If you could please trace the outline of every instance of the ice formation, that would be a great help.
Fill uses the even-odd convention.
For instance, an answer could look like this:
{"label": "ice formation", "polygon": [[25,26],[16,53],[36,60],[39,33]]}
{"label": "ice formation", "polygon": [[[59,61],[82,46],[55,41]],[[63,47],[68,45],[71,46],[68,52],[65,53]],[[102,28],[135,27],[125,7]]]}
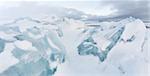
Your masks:
{"label": "ice formation", "polygon": [[[3,71],[0,75],[3,76],[50,76],[54,74],[57,68],[57,66],[65,61],[65,48],[61,43],[58,31],[56,31],[58,28],[58,26],[55,26],[43,20],[40,21],[31,19],[32,18],[20,18],[11,23],[6,24],[4,24],[8,26],[1,26],[2,30],[0,31],[2,34],[0,42],[0,51],[2,52],[6,50],[4,50],[5,44],[12,44],[13,48],[11,51],[12,55],[20,62],[18,62],[12,66],[10,66]],[[3,63],[1,66],[4,65]],[[8,38],[9,37],[11,38]]]}
{"label": "ice formation", "polygon": [[36,18],[25,17],[17,19],[9,23],[4,24],[0,26],[0,76],[101,76],[99,75],[106,76],[148,76],[150,75],[148,71],[148,65],[150,64],[149,59],[148,44],[149,32],[146,28],[144,23],[139,19],[137,19],[130,17],[117,22],[100,22],[96,25],[87,24],[83,21],[65,17],[47,16],[43,18]]}
{"label": "ice formation", "polygon": [[[90,29],[89,31],[90,37],[88,34],[87,38],[89,39],[85,39],[78,47],[78,51],[80,55],[87,55],[91,54],[95,56],[98,56],[100,61],[102,61],[102,62],[106,59],[107,55],[112,48],[118,43],[116,42],[119,42],[121,35],[122,37],[122,32],[123,34],[125,27],[127,30],[129,26],[129,30],[130,29],[134,29],[132,28],[130,28],[130,26],[125,25],[131,22],[134,22],[135,19],[131,17],[132,18],[128,18],[119,22],[118,23],[114,28],[108,29],[108,28],[108,25],[107,26],[106,25],[102,27],[101,25],[99,29],[97,27],[95,28]],[[134,34],[129,40],[125,40],[127,41],[131,41],[135,38]],[[104,43],[108,43],[106,44],[104,49],[102,49],[103,47],[102,43],[103,45]],[[109,30],[110,31],[105,30],[107,29]],[[111,26],[109,26],[109,27],[113,27]],[[103,41],[103,43],[100,42]],[[104,36],[99,36],[102,35]],[[128,37],[130,36],[125,36]],[[93,40],[95,39],[96,41]],[[107,27],[106,29],[105,27],[106,27]],[[101,30],[102,29],[104,30]],[[98,47],[100,48],[97,48]]]}

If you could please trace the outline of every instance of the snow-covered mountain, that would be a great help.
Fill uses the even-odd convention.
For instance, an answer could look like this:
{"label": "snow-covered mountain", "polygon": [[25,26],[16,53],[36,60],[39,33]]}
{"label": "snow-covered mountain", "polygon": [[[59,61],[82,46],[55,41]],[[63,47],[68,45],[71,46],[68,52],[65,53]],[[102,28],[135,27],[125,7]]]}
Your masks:
{"label": "snow-covered mountain", "polygon": [[[45,8],[45,9],[33,7],[27,10],[33,13],[26,13],[26,16],[20,17],[24,14],[23,10],[27,7],[21,7],[22,9],[18,11],[18,8],[14,8],[11,12],[12,14],[9,13],[7,9],[3,11],[2,15],[12,15],[14,13],[20,12],[18,13],[19,18],[12,20],[0,25],[0,76],[101,76],[99,75],[106,76],[149,76],[150,74],[149,70],[150,66],[149,46],[150,41],[148,40],[150,37],[150,33],[149,28],[146,27],[142,20],[135,18],[130,17],[119,21],[113,22],[115,21],[109,22],[105,21],[96,23],[92,20],[93,21],[89,21],[89,17],[94,17],[96,16],[91,16],[79,11],[73,9],[59,8],[55,9],[52,7],[50,11],[43,11],[50,8]],[[39,10],[43,12],[36,14],[37,10]],[[13,15],[16,17],[16,14]],[[35,13],[35,15],[32,14]]]}

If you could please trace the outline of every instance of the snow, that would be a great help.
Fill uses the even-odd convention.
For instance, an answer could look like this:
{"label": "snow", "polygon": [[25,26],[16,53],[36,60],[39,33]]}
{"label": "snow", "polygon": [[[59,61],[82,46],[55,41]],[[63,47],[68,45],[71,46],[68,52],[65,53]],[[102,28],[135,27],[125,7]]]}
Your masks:
{"label": "snow", "polygon": [[[21,71],[22,75],[28,76],[35,75],[53,75],[55,72],[57,68],[57,65],[63,63],[64,61],[65,49],[63,45],[60,40],[60,38],[57,31],[54,29],[50,27],[54,25],[49,24],[46,26],[44,26],[42,19],[39,21],[36,20],[31,18],[19,18],[21,19],[17,19],[9,24],[3,24],[8,26],[1,26],[1,28],[5,28],[4,29],[1,29],[2,36],[1,47],[2,52],[0,53],[1,61],[4,61],[0,63],[3,68],[0,70],[1,74],[0,75],[4,75],[11,76],[11,72],[12,74],[12,76],[15,75],[15,76],[20,74]],[[10,44],[12,44],[9,49],[5,50],[3,48],[4,45],[6,47],[4,48],[9,48],[3,43]],[[9,37],[9,35],[12,39],[11,40],[6,37]],[[40,69],[36,69],[37,67],[38,65]],[[11,29],[13,28],[20,28],[18,29]],[[11,61],[12,59],[12,62],[8,62],[7,60]],[[49,27],[51,29],[46,29]],[[54,58],[53,60],[49,58]],[[31,71],[29,71],[25,70],[27,69]],[[5,59],[6,59],[6,61],[2,60]],[[29,69],[29,68],[33,68],[34,69]],[[9,50],[9,52],[6,51]],[[59,26],[54,26],[57,27]],[[57,29],[59,29],[58,27]],[[14,69],[16,70],[13,70]],[[19,72],[16,72],[17,71]]]}
{"label": "snow", "polygon": [[[81,39],[81,41],[75,39],[79,39],[77,33],[77,31],[71,30],[68,32],[73,31],[70,33],[74,33],[73,35],[68,33],[67,38],[68,38],[67,41],[65,39],[64,42],[68,51],[69,49],[68,56],[69,56],[68,58],[69,60],[63,64],[60,65],[55,75],[56,76],[96,76],[102,75],[103,76],[144,76],[149,76],[149,60],[146,60],[150,58],[146,55],[150,55],[144,52],[148,52],[147,46],[146,45],[150,42],[144,43],[144,48],[145,48],[143,52],[141,50],[141,47],[145,39],[146,33],[146,29],[144,24],[141,20],[137,19],[135,20],[130,22],[126,22],[125,26],[124,24],[125,29],[118,42],[112,49],[108,54],[108,56],[104,62],[99,62],[98,58],[96,58],[93,56],[79,56],[77,50],[78,49],[74,47],[78,45],[79,45],[78,41],[80,42],[84,39]],[[105,45],[104,43],[100,43],[101,39],[102,39],[102,41],[106,42],[109,41],[98,34],[96,34],[95,41],[98,42],[100,42],[98,46]],[[120,40],[122,39],[126,40],[125,41],[133,35],[135,35],[135,39],[131,42],[126,42]],[[80,33],[79,30],[78,33]],[[109,31],[104,31],[107,32]],[[76,34],[76,38],[75,36]],[[70,37],[71,35],[71,39]],[[106,40],[103,40],[104,39]]]}
{"label": "snow", "polygon": [[0,65],[1,69],[0,67],[0,73],[1,73],[5,70],[9,68],[10,66],[14,65],[20,61],[14,57],[11,52],[12,51],[14,47],[12,43],[7,43],[5,46],[4,52],[0,53]]}
{"label": "snow", "polygon": [[[133,35],[139,36],[143,35],[141,36],[145,36],[145,32],[142,30],[146,30],[145,26],[143,22],[140,20],[138,19],[132,22],[127,24],[125,28],[126,29],[123,34],[122,37],[126,42],[127,40],[127,39],[131,38]],[[133,29],[134,29],[134,30],[133,31]],[[136,34],[137,34],[138,35],[136,35]],[[138,38],[138,37],[137,36],[137,38]]]}
{"label": "snow", "polygon": [[[149,41],[150,33],[149,29],[145,29],[145,24],[139,19],[132,18],[132,17],[116,22],[101,22],[97,25],[101,25],[98,27],[92,27],[87,25],[84,21],[72,19],[71,18],[55,16],[45,16],[47,17],[35,18],[21,18],[17,19],[12,22],[4,25],[8,26],[0,26],[0,44],[4,46],[4,50],[2,46],[0,48],[0,76],[11,76],[11,74],[15,76],[19,76],[20,73],[25,76],[47,76],[51,75],[56,76],[111,76],[149,76],[150,74],[149,70],[150,66],[149,51],[148,52],[149,47],[150,39]],[[103,57],[104,59],[100,61],[100,57]],[[79,51],[79,46],[83,49]],[[94,50],[93,47],[97,48],[97,50]],[[83,46],[79,45],[83,44]]]}
{"label": "snow", "polygon": [[18,41],[14,42],[14,43],[16,47],[21,49],[24,50],[29,50],[27,49],[32,48],[32,43],[28,42],[30,41],[23,40],[25,41]]}

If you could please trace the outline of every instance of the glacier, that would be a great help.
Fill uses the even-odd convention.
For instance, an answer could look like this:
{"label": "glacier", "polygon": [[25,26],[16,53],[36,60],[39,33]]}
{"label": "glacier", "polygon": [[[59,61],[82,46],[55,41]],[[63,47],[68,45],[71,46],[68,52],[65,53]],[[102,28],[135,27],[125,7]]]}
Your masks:
{"label": "glacier", "polygon": [[[93,25],[88,26],[89,24],[84,27],[79,27],[79,29],[73,30],[67,29],[69,30],[65,33],[64,31],[64,37],[68,39],[67,40],[63,40],[67,49],[69,50],[67,55],[68,61],[67,61],[59,67],[55,75],[58,76],[100,76],[98,75],[107,76],[148,76],[149,74],[149,63],[148,40],[145,38],[150,37],[146,34],[148,30],[147,28],[146,30],[145,24],[140,19],[132,18],[134,17],[130,17],[117,22],[105,22],[99,23],[98,27],[92,24]],[[69,34],[68,31],[73,33]],[[75,23],[78,24],[80,23]],[[71,34],[74,33],[73,35]]]}
{"label": "glacier", "polygon": [[5,45],[5,41],[1,39],[0,40],[0,53],[3,52]]}
{"label": "glacier", "polygon": [[[103,27],[100,27],[99,30],[101,31],[95,31],[95,28],[90,29],[90,33],[89,31],[90,36],[89,38],[87,37],[89,39],[84,40],[78,47],[78,50],[80,55],[85,55],[82,53],[85,53],[87,55],[91,54],[95,56],[98,56],[100,61],[102,61],[102,62],[106,59],[107,55],[109,52],[117,43],[119,41],[122,34],[123,33],[126,26],[124,25],[127,23],[129,23],[135,20],[134,18],[130,17],[126,19],[119,22],[118,23],[115,28],[110,29],[110,30],[114,30],[109,34],[109,32],[104,35],[106,39],[110,41],[110,43],[106,46],[104,50],[101,49],[101,45],[99,49],[95,46],[98,46],[95,44],[99,42],[94,42],[93,37],[92,39],[93,34],[97,34],[101,33],[100,34],[104,32],[105,34],[105,31],[101,30]],[[132,41],[134,38],[134,36],[132,36],[131,39],[127,40],[128,41]],[[90,42],[89,44],[86,42]],[[94,29],[94,33],[93,31]],[[99,41],[101,41],[100,39]]]}
{"label": "glacier", "polygon": [[149,76],[149,64],[150,64],[148,48],[149,48],[149,41],[148,39],[150,35],[149,30],[141,20],[136,18],[131,17],[115,22],[99,22],[95,26],[92,22],[92,24],[88,24],[82,20],[78,20],[66,17],[52,16],[41,17],[43,18],[22,17],[14,20],[14,21],[6,23],[0,26],[0,76],[101,76],[99,75],[106,76]]}
{"label": "glacier", "polygon": [[[2,28],[6,28],[5,29],[0,31],[4,33],[4,35],[14,34],[9,36],[11,37],[11,40],[4,36],[2,37],[0,42],[1,44],[1,49],[0,47],[1,52],[5,51],[4,48],[5,44],[10,44],[10,43],[14,44],[12,46],[14,47],[11,52],[14,57],[18,60],[21,61],[9,67],[4,72],[0,74],[0,76],[40,76],[52,76],[55,72],[57,68],[57,65],[63,63],[65,60],[65,49],[63,45],[61,43],[60,38],[56,30],[57,28],[56,29],[50,28],[51,24],[46,24],[46,26],[42,25],[44,24],[36,21],[37,20],[33,20],[30,18],[20,18],[11,23],[8,23],[6,27],[5,26],[1,26]],[[27,26],[22,26],[25,25]],[[35,69],[36,68],[38,69]]]}

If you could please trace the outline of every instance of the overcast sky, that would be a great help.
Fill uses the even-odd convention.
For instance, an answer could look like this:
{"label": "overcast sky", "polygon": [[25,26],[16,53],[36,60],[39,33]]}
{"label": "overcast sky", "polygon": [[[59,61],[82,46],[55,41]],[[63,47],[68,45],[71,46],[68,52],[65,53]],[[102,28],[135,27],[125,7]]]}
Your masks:
{"label": "overcast sky", "polygon": [[26,6],[31,5],[29,6],[36,5],[53,6],[58,6],[68,8],[73,8],[84,12],[88,14],[103,16],[133,16],[141,18],[148,19],[149,17],[150,1],[146,0],[90,0],[92,1],[88,0],[77,0],[79,1],[75,0],[49,0],[49,2],[45,1],[41,0],[43,1],[36,0],[36,3],[35,1],[31,2],[23,2],[27,0],[16,0],[20,2],[9,2],[6,0],[0,2],[0,9],[3,9],[11,7],[15,7]]}

